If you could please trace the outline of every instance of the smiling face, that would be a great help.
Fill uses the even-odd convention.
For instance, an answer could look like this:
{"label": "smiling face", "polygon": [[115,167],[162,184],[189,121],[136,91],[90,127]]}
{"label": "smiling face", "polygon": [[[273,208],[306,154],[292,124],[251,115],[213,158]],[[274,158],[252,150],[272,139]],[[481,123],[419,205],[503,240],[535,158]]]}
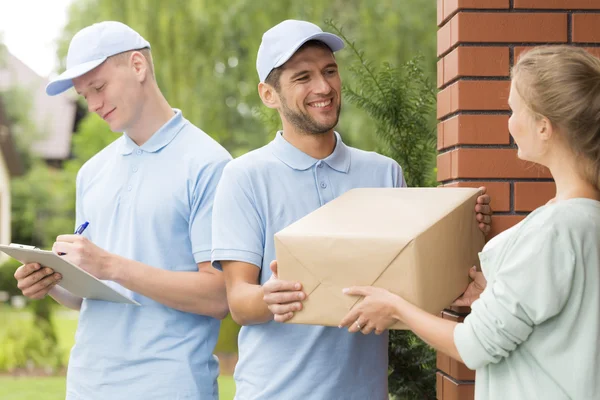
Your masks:
{"label": "smiling face", "polygon": [[73,80],[76,91],[85,98],[89,111],[97,114],[107,122],[113,132],[124,132],[139,120],[143,106],[144,96],[142,84],[145,78],[141,78],[140,71],[136,64],[135,58],[143,57],[139,52],[137,56],[132,55],[130,62],[122,63],[109,59],[93,70]]}
{"label": "smiling face", "polygon": [[341,109],[341,81],[338,71],[338,67],[332,52],[326,45],[310,43],[303,47],[283,65],[279,78],[277,94],[279,98],[279,109],[282,117],[299,131],[308,134],[323,134],[330,131],[337,125]]}

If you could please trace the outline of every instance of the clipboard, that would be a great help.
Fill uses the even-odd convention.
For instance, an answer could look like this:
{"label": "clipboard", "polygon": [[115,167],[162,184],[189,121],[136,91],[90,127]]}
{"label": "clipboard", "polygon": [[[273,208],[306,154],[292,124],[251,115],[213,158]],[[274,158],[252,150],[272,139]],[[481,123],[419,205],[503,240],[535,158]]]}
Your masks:
{"label": "clipboard", "polygon": [[97,278],[51,251],[42,250],[31,246],[16,244],[0,245],[0,250],[15,259],[23,263],[38,263],[43,266],[51,268],[62,275],[62,279],[58,285],[75,295],[84,298],[136,305],[140,305],[138,302],[118,292]]}

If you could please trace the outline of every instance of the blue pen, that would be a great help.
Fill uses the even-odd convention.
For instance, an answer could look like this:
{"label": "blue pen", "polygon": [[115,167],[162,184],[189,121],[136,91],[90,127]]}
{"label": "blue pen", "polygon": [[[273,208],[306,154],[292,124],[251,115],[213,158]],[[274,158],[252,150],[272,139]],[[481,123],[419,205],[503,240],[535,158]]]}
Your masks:
{"label": "blue pen", "polygon": [[88,227],[89,223],[90,222],[86,221],[77,228],[74,233],[80,235],[84,232],[87,227]]}
{"label": "blue pen", "polygon": [[[81,235],[85,230],[89,224],[89,222],[87,221],[82,224],[75,230],[74,234]],[[58,255],[64,255],[67,253],[58,253]]]}

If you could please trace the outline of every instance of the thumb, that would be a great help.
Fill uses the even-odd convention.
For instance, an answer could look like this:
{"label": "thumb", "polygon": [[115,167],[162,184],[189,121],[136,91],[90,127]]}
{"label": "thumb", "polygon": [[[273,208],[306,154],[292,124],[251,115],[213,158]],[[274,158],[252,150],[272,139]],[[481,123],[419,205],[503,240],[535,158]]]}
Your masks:
{"label": "thumb", "polygon": [[476,280],[475,279],[477,275],[477,271],[476,266],[473,266],[469,271],[469,277],[474,280]]}
{"label": "thumb", "polygon": [[276,278],[278,278],[277,273],[278,275],[278,270],[277,261],[275,260],[273,260],[270,265],[270,268],[272,272],[272,275]]}
{"label": "thumb", "polygon": [[487,190],[488,189],[484,186],[479,187],[478,189],[480,192],[480,196],[486,194]]}
{"label": "thumb", "polygon": [[361,286],[352,286],[354,287],[344,288],[342,291],[344,294],[352,296],[367,296],[369,293],[369,287]]}

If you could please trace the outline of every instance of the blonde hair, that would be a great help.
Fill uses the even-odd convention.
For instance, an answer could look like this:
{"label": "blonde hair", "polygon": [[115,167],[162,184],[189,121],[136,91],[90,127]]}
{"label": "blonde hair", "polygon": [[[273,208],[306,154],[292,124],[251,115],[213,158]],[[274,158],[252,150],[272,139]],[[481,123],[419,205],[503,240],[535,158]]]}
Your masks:
{"label": "blonde hair", "polygon": [[141,49],[133,50],[120,53],[110,57],[110,60],[118,65],[122,65],[128,62],[130,56],[133,52],[138,51],[143,55],[147,62],[149,66],[149,70],[152,77],[155,78],[155,76],[152,56],[149,48],[143,48]]}
{"label": "blonde hair", "polygon": [[536,47],[521,56],[511,72],[514,87],[536,119],[547,118],[563,140],[577,156],[588,162],[581,162],[582,173],[589,182],[600,189],[600,60],[581,48],[563,45]]}

